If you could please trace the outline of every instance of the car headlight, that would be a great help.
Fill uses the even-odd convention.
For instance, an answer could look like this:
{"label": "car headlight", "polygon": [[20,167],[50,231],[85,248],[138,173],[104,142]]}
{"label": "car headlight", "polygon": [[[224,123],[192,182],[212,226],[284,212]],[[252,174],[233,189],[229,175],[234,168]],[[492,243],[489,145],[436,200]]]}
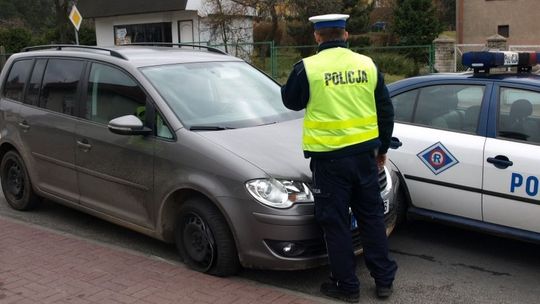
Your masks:
{"label": "car headlight", "polygon": [[305,183],[287,180],[265,179],[257,179],[246,182],[246,187],[249,193],[258,201],[266,205],[277,208],[290,208],[294,203],[305,202],[314,202],[313,195],[309,188]]}

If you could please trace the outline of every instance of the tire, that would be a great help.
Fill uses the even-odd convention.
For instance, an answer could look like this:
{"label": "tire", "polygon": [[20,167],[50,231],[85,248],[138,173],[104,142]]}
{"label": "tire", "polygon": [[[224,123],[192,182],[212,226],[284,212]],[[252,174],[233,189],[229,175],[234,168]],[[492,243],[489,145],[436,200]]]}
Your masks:
{"label": "tire", "polygon": [[39,204],[40,199],[33,190],[32,184],[27,170],[22,159],[18,153],[14,151],[8,151],[2,159],[0,166],[0,174],[2,189],[7,202],[14,210],[25,211],[33,209]]}
{"label": "tire", "polygon": [[228,276],[236,274],[240,268],[237,251],[234,240],[225,219],[218,209],[206,200],[199,198],[190,198],[181,207],[176,225],[175,234],[177,248],[185,263],[194,270],[218,276]]}

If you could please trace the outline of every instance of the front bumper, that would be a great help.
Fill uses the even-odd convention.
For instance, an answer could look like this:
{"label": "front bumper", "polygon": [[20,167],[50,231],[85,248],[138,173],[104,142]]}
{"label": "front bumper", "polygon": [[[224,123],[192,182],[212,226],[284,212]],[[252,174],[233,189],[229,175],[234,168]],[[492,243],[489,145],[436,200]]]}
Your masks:
{"label": "front bumper", "polygon": [[[231,207],[226,210],[236,242],[240,261],[243,267],[261,269],[286,270],[295,270],[315,267],[327,263],[327,252],[321,229],[315,221],[313,209],[313,204],[299,204],[287,210],[281,210],[265,207],[251,200],[240,201],[230,198],[220,200],[223,205]],[[395,209],[398,179],[395,173],[388,170],[383,179],[380,175],[381,193],[383,199],[388,201],[389,210],[385,217],[388,236],[392,231],[396,223]],[[360,239],[360,233],[357,228],[353,233],[353,245],[355,249],[355,254],[359,254],[363,251]],[[236,206],[246,206],[246,209],[240,210]]]}

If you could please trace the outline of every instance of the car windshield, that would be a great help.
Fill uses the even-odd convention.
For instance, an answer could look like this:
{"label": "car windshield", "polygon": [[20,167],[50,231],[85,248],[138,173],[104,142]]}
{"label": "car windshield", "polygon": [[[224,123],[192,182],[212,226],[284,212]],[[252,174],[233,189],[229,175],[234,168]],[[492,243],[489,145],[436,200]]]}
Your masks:
{"label": "car windshield", "polygon": [[280,87],[265,75],[245,62],[207,62],[205,63],[191,63],[146,67],[141,69],[143,73],[150,81],[176,114],[185,127],[195,130],[218,130],[232,128],[240,128],[274,123],[302,117],[303,113],[291,111],[284,107],[281,100]]}

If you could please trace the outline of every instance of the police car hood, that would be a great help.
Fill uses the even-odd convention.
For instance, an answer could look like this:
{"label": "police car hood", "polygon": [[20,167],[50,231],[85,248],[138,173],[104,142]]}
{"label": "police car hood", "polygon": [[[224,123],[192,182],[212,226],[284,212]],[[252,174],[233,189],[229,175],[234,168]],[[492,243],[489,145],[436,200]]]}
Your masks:
{"label": "police car hood", "polygon": [[197,132],[205,138],[237,155],[265,172],[275,178],[293,179],[299,181],[309,181],[311,178],[311,172],[309,168],[309,160],[304,158],[302,148],[302,119],[294,120],[261,126],[220,131],[202,132]]}

